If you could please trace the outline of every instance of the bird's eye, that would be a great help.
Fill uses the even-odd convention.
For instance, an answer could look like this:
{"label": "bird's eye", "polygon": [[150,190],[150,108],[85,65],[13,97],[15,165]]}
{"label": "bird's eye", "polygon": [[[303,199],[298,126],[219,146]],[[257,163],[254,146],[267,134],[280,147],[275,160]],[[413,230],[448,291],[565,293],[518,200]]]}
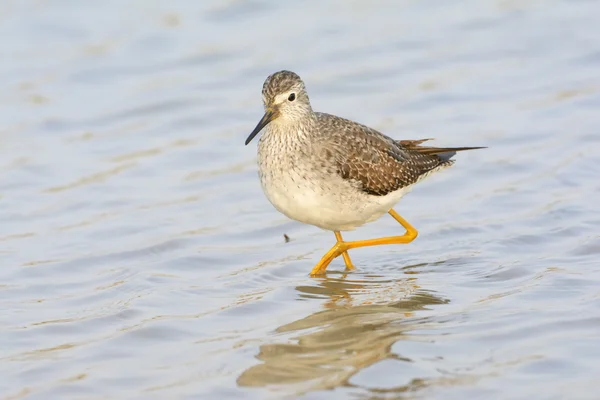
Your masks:
{"label": "bird's eye", "polygon": [[288,98],[288,99],[290,102],[295,100],[296,96],[295,93],[291,93]]}

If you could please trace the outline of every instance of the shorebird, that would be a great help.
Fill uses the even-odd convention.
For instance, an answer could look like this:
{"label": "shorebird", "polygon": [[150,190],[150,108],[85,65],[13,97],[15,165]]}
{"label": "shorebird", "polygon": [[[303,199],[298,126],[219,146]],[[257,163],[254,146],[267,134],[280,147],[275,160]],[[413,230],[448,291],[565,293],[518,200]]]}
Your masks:
{"label": "shorebird", "polygon": [[[333,115],[313,111],[304,83],[296,73],[284,70],[269,75],[263,84],[262,93],[265,114],[245,141],[246,146],[260,131],[264,130],[258,145],[258,166],[260,181],[266,197],[279,212],[294,220],[334,232],[337,242],[321,259],[311,271],[311,276],[323,275],[333,259],[342,255],[347,269],[355,269],[347,251],[354,248],[387,244],[403,244],[412,242],[419,232],[392,208],[415,184],[433,173],[451,166],[455,162],[451,158],[459,151],[478,149],[483,147],[464,147],[446,148],[422,146],[429,139],[415,140],[395,140],[367,126]],[[344,241],[340,232],[351,230],[378,219],[388,213],[407,230],[403,235],[356,241]]]}

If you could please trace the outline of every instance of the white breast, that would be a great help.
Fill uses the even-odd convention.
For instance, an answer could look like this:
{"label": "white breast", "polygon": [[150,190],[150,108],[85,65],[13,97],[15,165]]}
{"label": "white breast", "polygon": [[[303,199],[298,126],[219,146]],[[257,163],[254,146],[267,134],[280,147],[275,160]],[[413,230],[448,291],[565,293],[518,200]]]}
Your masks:
{"label": "white breast", "polygon": [[[314,225],[323,229],[335,231],[347,231],[379,218],[386,213],[409,191],[410,187],[382,196],[367,195],[337,175],[322,176],[297,162],[285,163],[279,160],[278,167],[269,167],[270,160],[263,160],[259,168],[262,187],[266,196],[276,209],[288,217],[303,223]],[[278,168],[284,164],[286,168]]]}

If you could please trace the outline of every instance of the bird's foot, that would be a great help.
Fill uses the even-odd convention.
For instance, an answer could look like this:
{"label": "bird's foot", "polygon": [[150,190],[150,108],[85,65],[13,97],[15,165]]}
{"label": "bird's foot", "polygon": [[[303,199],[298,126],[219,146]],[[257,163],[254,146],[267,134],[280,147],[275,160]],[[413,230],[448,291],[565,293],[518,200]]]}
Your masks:
{"label": "bird's foot", "polygon": [[315,266],[311,271],[310,276],[313,277],[324,275],[326,270],[329,265],[334,259],[340,255],[344,254],[344,260],[345,260],[347,269],[354,269],[354,268],[347,253],[348,247],[346,243],[342,241],[338,241],[321,259]]}

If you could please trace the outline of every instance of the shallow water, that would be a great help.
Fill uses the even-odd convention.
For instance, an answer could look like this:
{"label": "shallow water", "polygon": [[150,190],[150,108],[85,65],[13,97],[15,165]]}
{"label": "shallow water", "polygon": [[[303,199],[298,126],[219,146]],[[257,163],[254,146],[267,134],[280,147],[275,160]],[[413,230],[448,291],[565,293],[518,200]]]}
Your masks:
{"label": "shallow water", "polygon": [[[600,179],[600,54],[599,1],[407,1],[206,2],[19,0],[0,4],[0,260],[0,394],[4,399],[93,398],[263,398],[595,399],[600,369]],[[265,76],[285,67],[304,77],[315,109],[349,117],[402,139],[435,138],[440,146],[486,145],[490,149],[460,154],[454,167],[419,184],[395,209],[421,232],[412,244],[352,250],[357,271],[344,273],[342,260],[334,261],[326,278],[309,278],[307,273],[334,241],[333,234],[287,220],[264,199],[256,174],[255,143],[244,147],[243,142],[262,114],[260,91]],[[389,235],[400,229],[389,217],[346,235],[352,240]]]}

